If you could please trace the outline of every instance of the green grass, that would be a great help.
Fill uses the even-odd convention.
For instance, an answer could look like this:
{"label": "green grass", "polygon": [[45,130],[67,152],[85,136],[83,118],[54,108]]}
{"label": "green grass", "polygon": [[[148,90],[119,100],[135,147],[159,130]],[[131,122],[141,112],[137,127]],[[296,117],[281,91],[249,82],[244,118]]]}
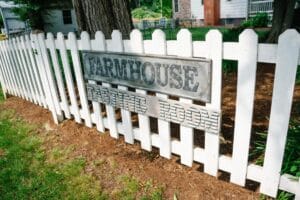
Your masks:
{"label": "green grass", "polygon": [[[109,181],[115,181],[116,185],[113,191],[104,190],[101,186],[101,182],[94,176],[85,172],[87,162],[84,157],[74,157],[70,156],[74,149],[72,146],[60,147],[56,147],[46,151],[45,145],[46,139],[37,132],[38,127],[26,123],[17,117],[12,110],[2,109],[0,111],[0,200],[23,199],[51,199],[83,199],[122,199],[127,200],[139,198],[145,200],[161,200],[163,191],[162,188],[154,186],[151,182],[143,182],[133,177],[126,175],[111,177]],[[100,168],[102,163],[94,166]],[[2,94],[0,89],[0,101]],[[105,172],[110,173],[110,171]]]}
{"label": "green grass", "polygon": [[99,183],[90,175],[84,174],[85,160],[79,157],[72,159],[60,159],[65,157],[66,153],[62,149],[58,157],[56,148],[50,153],[51,161],[48,160],[45,151],[42,146],[43,140],[36,135],[35,127],[15,118],[11,111],[2,111],[0,115],[0,148],[1,152],[0,161],[0,199],[108,199],[107,195],[103,193]]}

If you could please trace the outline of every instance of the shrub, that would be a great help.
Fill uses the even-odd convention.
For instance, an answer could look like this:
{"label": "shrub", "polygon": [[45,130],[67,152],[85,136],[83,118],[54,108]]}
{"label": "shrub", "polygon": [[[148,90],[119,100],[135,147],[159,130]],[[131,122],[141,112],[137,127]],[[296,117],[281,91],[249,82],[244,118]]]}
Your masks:
{"label": "shrub", "polygon": [[133,10],[132,11],[132,17],[135,18],[139,19],[148,18],[158,18],[162,15],[159,13],[157,13],[152,11],[146,7],[139,7],[141,8],[137,8]]}
{"label": "shrub", "polygon": [[257,15],[252,18],[249,19],[242,22],[241,26],[244,28],[253,27],[251,28],[262,27],[266,27],[268,25],[269,17],[268,19],[268,14],[266,13],[258,13]]}

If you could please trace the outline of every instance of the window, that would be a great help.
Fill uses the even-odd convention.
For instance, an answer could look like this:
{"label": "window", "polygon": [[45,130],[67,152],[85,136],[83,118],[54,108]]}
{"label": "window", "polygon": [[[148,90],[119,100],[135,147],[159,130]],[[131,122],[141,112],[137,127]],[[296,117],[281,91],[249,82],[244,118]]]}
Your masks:
{"label": "window", "polygon": [[180,0],[174,0],[174,8],[175,12],[178,12],[179,8],[178,10],[178,1]]}
{"label": "window", "polygon": [[71,10],[64,10],[62,11],[63,19],[63,23],[66,24],[72,24],[72,19]]}

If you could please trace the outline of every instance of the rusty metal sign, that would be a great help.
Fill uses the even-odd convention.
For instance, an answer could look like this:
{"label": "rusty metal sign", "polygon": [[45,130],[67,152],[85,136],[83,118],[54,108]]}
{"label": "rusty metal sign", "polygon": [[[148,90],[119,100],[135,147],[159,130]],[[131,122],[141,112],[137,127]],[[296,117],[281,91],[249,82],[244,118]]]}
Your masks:
{"label": "rusty metal sign", "polygon": [[188,98],[205,102],[210,102],[211,98],[211,60],[196,58],[185,58],[166,56],[149,56],[137,54],[127,54],[87,51],[83,51],[84,78],[88,80],[102,81],[115,84],[162,93],[175,96]]}
{"label": "rusty metal sign", "polygon": [[218,134],[220,131],[221,111],[219,110],[209,109],[203,106],[192,104],[188,104],[173,100],[168,99],[164,99],[154,96],[139,94],[134,92],[119,90],[119,89],[104,87],[100,85],[92,84],[87,84],[87,94],[90,101],[103,103],[111,106],[117,108],[121,108],[129,111],[134,112],[161,119],[170,122],[178,123],[184,126],[201,130],[208,131],[208,132]]}

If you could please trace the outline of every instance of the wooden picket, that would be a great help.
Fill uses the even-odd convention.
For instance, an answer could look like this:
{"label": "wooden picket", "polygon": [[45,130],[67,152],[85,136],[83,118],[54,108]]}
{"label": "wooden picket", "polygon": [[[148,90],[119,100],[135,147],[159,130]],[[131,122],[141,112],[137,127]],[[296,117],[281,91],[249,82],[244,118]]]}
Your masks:
{"label": "wooden picket", "polygon": [[[25,99],[50,110],[56,124],[64,118],[73,119],[79,124],[84,120],[86,126],[91,127],[95,125],[98,131],[103,132],[108,128],[111,137],[118,138],[122,134],[126,143],[132,144],[136,141],[140,141],[141,148],[151,152],[152,147],[157,147],[161,156],[170,159],[173,153],[180,156],[181,163],[187,166],[192,166],[194,162],[204,164],[204,172],[216,177],[220,169],[230,174],[230,182],[244,186],[247,179],[261,183],[260,192],[275,198],[279,189],[295,194],[295,199],[300,199],[300,179],[287,174],[280,174],[288,128],[297,68],[300,63],[300,34],[293,30],[289,30],[281,35],[278,44],[259,44],[257,34],[252,30],[246,30],[239,36],[239,42],[223,42],[221,33],[215,29],[208,32],[204,41],[192,41],[192,34],[186,29],[181,29],[177,36],[177,40],[167,41],[164,31],[154,30],[151,40],[143,40],[142,33],[137,30],[133,30],[129,39],[122,39],[122,34],[117,30],[113,31],[111,39],[106,39],[101,31],[97,31],[93,40],[87,32],[82,32],[78,40],[74,33],[69,33],[66,40],[62,33],[58,33],[56,38],[52,33],[48,33],[46,37],[41,33],[37,35],[23,36],[0,42],[0,83],[5,96],[9,94]],[[120,121],[117,117],[116,109],[109,105],[105,105],[106,117],[103,113],[101,103],[88,101],[85,83],[100,84],[104,87],[113,87],[123,91],[128,91],[127,87],[120,85],[115,86],[108,82],[85,81],[82,70],[81,51],[94,51],[128,53],[167,56],[176,56],[184,58],[203,57],[212,60],[212,78],[211,101],[204,106],[208,108],[221,110],[222,84],[222,59],[238,60],[237,89],[237,95],[232,156],[220,154],[220,132],[216,134],[206,131],[204,137],[204,147],[194,146],[194,129],[180,124],[179,138],[171,138],[171,123],[157,118],[157,132],[151,132],[150,117],[143,114],[138,114],[138,126],[134,126],[131,112],[120,108]],[[248,162],[250,141],[251,137],[256,77],[257,62],[272,63],[276,65],[271,111],[263,166]],[[179,97],[179,102],[194,105],[193,100]],[[168,100],[170,96],[160,93],[153,94],[161,99]],[[136,93],[147,95],[148,91],[134,88]]]}

